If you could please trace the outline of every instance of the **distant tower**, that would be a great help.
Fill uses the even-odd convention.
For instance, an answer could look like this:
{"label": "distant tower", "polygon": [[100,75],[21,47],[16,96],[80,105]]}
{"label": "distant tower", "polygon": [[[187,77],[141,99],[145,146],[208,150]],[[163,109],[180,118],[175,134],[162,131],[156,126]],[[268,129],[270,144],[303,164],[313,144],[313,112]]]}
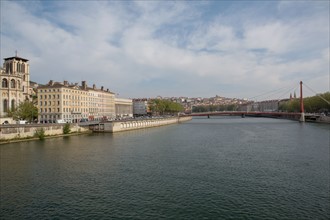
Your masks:
{"label": "distant tower", "polygon": [[25,100],[29,99],[29,84],[30,80],[29,67],[28,60],[17,56],[17,50],[14,57],[4,58],[3,68],[1,68],[0,79],[1,84],[0,91],[0,117],[6,116],[7,111],[14,108],[21,102]]}
{"label": "distant tower", "polygon": [[294,90],[294,99],[296,99],[296,92]]}
{"label": "distant tower", "polygon": [[290,93],[290,100],[292,100],[292,93]]}

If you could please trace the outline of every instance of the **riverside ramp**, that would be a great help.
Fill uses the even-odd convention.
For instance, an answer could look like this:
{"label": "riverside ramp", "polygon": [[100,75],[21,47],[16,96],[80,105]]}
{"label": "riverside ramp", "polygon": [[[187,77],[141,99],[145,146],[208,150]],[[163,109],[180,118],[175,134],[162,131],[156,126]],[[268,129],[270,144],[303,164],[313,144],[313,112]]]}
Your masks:
{"label": "riverside ramp", "polygon": [[193,118],[190,116],[184,117],[183,116],[179,117],[157,118],[146,119],[132,120],[120,121],[116,121],[102,122],[95,124],[90,124],[88,128],[94,132],[106,132],[113,133],[132,130],[139,129],[155,127],[167,125],[172,124],[179,123],[191,120]]}

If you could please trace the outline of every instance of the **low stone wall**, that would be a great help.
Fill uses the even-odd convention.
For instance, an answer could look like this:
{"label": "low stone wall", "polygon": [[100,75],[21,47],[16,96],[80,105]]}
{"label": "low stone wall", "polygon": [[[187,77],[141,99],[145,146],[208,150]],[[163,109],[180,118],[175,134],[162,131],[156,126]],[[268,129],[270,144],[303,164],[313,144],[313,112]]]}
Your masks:
{"label": "low stone wall", "polygon": [[92,126],[89,128],[95,132],[108,132],[112,133],[138,129],[155,127],[178,123],[188,121],[192,119],[192,117],[188,116],[190,117],[176,117],[166,118],[152,119],[138,120],[120,121],[116,121],[101,123]]}
{"label": "low stone wall", "polygon": [[329,123],[330,125],[330,117],[328,116],[320,116],[320,118],[315,121],[319,122],[324,123]]}
{"label": "low stone wall", "polygon": [[[45,136],[63,135],[63,126],[66,124],[41,124],[35,125],[31,124],[33,125],[19,125],[1,126],[0,129],[0,142],[3,141],[17,139],[22,139],[32,137],[34,137],[37,130],[43,129],[45,132]],[[85,132],[89,131],[88,128],[83,128],[81,127],[76,124],[70,124],[70,128],[71,132],[69,133],[76,132]]]}

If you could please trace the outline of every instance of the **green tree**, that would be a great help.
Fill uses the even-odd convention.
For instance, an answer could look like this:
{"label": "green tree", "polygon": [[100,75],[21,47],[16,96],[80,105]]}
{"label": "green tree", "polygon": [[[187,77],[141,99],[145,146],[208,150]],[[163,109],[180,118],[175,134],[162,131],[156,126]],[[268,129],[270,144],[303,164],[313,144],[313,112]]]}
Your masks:
{"label": "green tree", "polygon": [[[330,99],[330,91],[326,93],[315,96],[309,97],[307,97],[303,99],[305,112],[312,112],[310,113],[317,112],[330,112],[330,103],[329,105]],[[283,103],[279,106],[279,110],[283,111],[292,112],[300,112],[300,100],[298,99],[294,99],[287,102]]]}
{"label": "green tree", "polygon": [[29,101],[25,101],[21,103],[16,108],[8,112],[8,116],[12,117],[16,120],[26,120],[29,122],[33,122],[38,116],[38,111],[37,107],[33,104],[34,103]]}
{"label": "green tree", "polygon": [[154,114],[164,115],[165,114],[172,114],[180,112],[182,112],[184,109],[182,105],[178,103],[167,100],[155,99],[149,102],[149,108],[152,112]]}
{"label": "green tree", "polygon": [[69,134],[71,132],[70,125],[71,124],[65,124],[63,127],[63,134]]}

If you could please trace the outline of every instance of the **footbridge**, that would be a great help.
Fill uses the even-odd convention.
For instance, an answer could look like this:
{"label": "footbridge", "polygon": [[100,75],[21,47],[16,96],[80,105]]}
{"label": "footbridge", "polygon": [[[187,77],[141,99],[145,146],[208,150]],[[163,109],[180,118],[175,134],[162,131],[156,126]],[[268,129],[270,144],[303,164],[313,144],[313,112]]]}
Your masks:
{"label": "footbridge", "polygon": [[279,112],[257,112],[253,111],[249,112],[245,111],[221,111],[219,112],[212,112],[192,113],[187,115],[190,116],[205,116],[209,118],[211,116],[239,116],[243,117],[247,116],[256,117],[270,117],[281,118],[300,119],[301,115],[301,113],[297,113]]}

